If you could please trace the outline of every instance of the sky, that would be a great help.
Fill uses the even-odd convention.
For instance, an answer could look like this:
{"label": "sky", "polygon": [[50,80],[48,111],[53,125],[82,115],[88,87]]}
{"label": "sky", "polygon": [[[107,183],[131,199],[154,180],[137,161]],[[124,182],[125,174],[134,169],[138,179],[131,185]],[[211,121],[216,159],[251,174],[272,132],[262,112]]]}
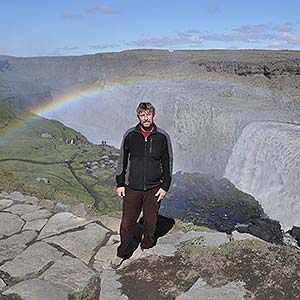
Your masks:
{"label": "sky", "polygon": [[300,50],[300,0],[294,0],[215,0],[171,0],[105,0],[0,0],[0,55],[25,56],[61,56],[91,54],[102,52],[117,52],[130,49],[167,49],[171,50],[186,49],[279,49]]}

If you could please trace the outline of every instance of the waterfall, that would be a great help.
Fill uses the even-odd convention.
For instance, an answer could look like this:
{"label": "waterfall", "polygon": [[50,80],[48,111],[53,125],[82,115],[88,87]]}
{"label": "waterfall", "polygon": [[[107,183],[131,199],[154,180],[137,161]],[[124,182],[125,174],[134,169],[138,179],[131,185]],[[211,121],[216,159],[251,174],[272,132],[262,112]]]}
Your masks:
{"label": "waterfall", "polygon": [[254,196],[260,202],[268,216],[273,219],[280,221],[284,229],[289,229],[292,225],[300,226],[300,125],[276,122],[254,122],[249,124],[243,129],[242,133],[234,147],[226,167],[224,177],[226,177],[239,189]]}

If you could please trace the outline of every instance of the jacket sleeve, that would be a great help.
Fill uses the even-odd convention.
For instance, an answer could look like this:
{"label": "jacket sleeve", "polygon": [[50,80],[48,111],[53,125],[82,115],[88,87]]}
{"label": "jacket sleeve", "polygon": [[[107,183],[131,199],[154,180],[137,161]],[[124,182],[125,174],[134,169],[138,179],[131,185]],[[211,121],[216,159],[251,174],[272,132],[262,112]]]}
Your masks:
{"label": "jacket sleeve", "polygon": [[163,180],[161,187],[163,190],[168,191],[171,184],[172,173],[173,165],[173,154],[172,147],[170,139],[168,135],[166,135],[166,142],[163,153],[162,158],[162,162],[161,160],[162,166],[162,171],[163,169],[162,178],[162,182]]}
{"label": "jacket sleeve", "polygon": [[122,144],[121,142],[120,152],[117,164],[116,177],[116,179],[117,187],[121,187],[125,186],[125,177],[127,170],[129,154],[128,143],[127,135],[125,134],[123,137]]}

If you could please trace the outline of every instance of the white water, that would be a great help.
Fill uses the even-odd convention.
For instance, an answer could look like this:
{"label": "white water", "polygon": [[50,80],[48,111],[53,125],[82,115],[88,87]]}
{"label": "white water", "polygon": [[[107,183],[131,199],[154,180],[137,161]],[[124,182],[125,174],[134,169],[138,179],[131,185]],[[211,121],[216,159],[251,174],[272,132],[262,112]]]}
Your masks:
{"label": "white water", "polygon": [[260,202],[268,216],[273,219],[280,221],[284,229],[290,229],[293,225],[300,226],[300,126],[291,124],[275,122],[253,122],[246,126],[234,147],[226,168],[224,176],[228,178],[239,189],[254,196]]}

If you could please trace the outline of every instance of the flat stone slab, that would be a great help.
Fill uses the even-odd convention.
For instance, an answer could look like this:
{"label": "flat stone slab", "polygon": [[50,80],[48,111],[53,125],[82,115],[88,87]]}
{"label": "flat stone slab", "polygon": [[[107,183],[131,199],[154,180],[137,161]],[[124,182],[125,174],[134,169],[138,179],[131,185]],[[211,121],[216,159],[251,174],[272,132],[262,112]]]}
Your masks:
{"label": "flat stone slab", "polygon": [[0,194],[0,198],[10,198],[10,195],[6,192],[2,191]]}
{"label": "flat stone slab", "polygon": [[40,200],[36,197],[34,196],[25,196],[25,203],[29,204],[38,205],[39,205]]}
{"label": "flat stone slab", "polygon": [[35,231],[29,230],[27,231],[22,231],[21,233],[13,235],[10,237],[6,239],[2,240],[0,240],[0,243],[15,244],[25,244],[30,243],[35,237],[36,239],[37,234]]}
{"label": "flat stone slab", "polygon": [[128,300],[127,296],[121,292],[122,284],[117,280],[121,277],[114,272],[115,271],[109,270],[105,270],[101,273],[100,277],[101,281],[101,288],[99,298],[99,300]]}
{"label": "flat stone slab", "polygon": [[37,219],[41,219],[50,218],[53,214],[52,212],[47,209],[41,209],[36,211],[27,213],[22,215],[22,219],[24,219],[26,221],[32,221]]}
{"label": "flat stone slab", "polygon": [[175,300],[193,300],[197,299],[214,300],[245,300],[244,296],[246,295],[246,291],[241,282],[232,282],[220,287],[212,287],[205,283],[200,277],[196,282],[190,289],[190,290],[185,293],[181,295],[177,296]]}
{"label": "flat stone slab", "polygon": [[50,218],[48,222],[41,232],[38,238],[38,239],[42,239],[48,237],[62,233],[69,230],[78,228],[86,225],[91,222],[78,217],[77,217],[71,213],[67,212],[62,212],[56,214]]}
{"label": "flat stone slab", "polygon": [[30,246],[20,254],[15,257],[12,261],[9,261],[0,267],[0,270],[6,272],[11,276],[15,278],[24,279],[29,276],[37,275],[47,264],[62,256],[62,253],[57,250],[49,245],[43,242],[38,242]]}
{"label": "flat stone slab", "polygon": [[87,286],[92,276],[96,275],[92,270],[87,267],[83,262],[78,259],[69,257],[65,255],[63,258],[57,259],[53,265],[45,272],[39,278],[49,281],[56,286],[68,293],[72,293],[77,292]]}
{"label": "flat stone slab", "polygon": [[110,266],[111,261],[113,258],[117,253],[117,248],[119,245],[120,244],[115,244],[113,245],[108,245],[101,247],[95,256],[94,267],[97,271],[101,272],[103,269],[107,269],[111,267]]}
{"label": "flat stone slab", "polygon": [[2,289],[6,287],[6,285],[4,281],[0,278],[0,291],[4,290]]}
{"label": "flat stone slab", "polygon": [[13,201],[9,199],[4,199],[0,200],[0,210],[2,210],[12,205],[13,203]]}
{"label": "flat stone slab", "polygon": [[112,231],[118,233],[120,228],[121,221],[122,220],[118,218],[105,215],[104,215],[100,217],[99,220],[103,225]]}
{"label": "flat stone slab", "polygon": [[106,244],[106,246],[115,244],[120,243],[120,235],[111,235],[111,236]]}
{"label": "flat stone slab", "polygon": [[18,192],[12,192],[11,194],[10,192],[9,198],[12,200],[19,202],[24,202],[26,198],[25,197],[22,193]]}
{"label": "flat stone slab", "polygon": [[185,233],[180,231],[177,232],[169,233],[168,234],[164,236],[159,238],[157,242],[157,244],[168,244],[177,245],[179,240],[185,235]]}
{"label": "flat stone slab", "polygon": [[55,205],[55,202],[51,200],[46,199],[42,199],[39,203],[39,206],[49,209],[53,209]]}
{"label": "flat stone slab", "polygon": [[23,228],[23,230],[29,230],[40,231],[45,225],[48,221],[48,219],[35,219],[37,220],[27,221]]}
{"label": "flat stone slab", "polygon": [[32,241],[37,235],[37,233],[33,231],[24,231],[24,232],[12,236],[12,237],[2,240],[0,240],[0,263],[4,262],[2,261],[10,260],[14,258],[19,254],[26,248],[26,244]]}
{"label": "flat stone slab", "polygon": [[5,209],[4,211],[7,211],[12,213],[13,214],[20,215],[20,216],[27,213],[33,212],[41,209],[40,208],[40,207],[36,205],[24,204],[15,204],[10,207]]}
{"label": "flat stone slab", "polygon": [[0,212],[0,237],[1,235],[6,236],[8,236],[18,232],[21,230],[24,224],[24,222],[19,216],[8,213]]}
{"label": "flat stone slab", "polygon": [[183,237],[179,239],[177,245],[183,242],[187,242],[192,245],[199,246],[219,247],[221,245],[230,241],[229,240],[228,236],[224,233],[216,232],[210,232],[192,231],[188,231]]}
{"label": "flat stone slab", "polygon": [[24,300],[68,300],[68,294],[54,285],[47,281],[39,279],[34,279],[30,280],[26,280],[10,288],[2,293],[5,295],[17,294],[21,298]]}
{"label": "flat stone slab", "polygon": [[236,231],[235,230],[232,234],[232,236],[233,240],[237,240],[235,241],[242,240],[257,240],[265,243],[267,242],[259,238],[249,234],[245,233],[240,233]]}
{"label": "flat stone slab", "polygon": [[142,257],[151,256],[149,255],[167,256],[174,256],[177,249],[176,247],[170,244],[160,244],[153,247],[154,248],[146,249],[144,251]]}
{"label": "flat stone slab", "polygon": [[79,230],[75,232],[66,233],[58,236],[45,239],[44,241],[58,245],[80,259],[87,264],[88,264],[95,252],[96,247],[100,245],[104,240],[108,231],[103,227],[97,224],[88,224],[83,230]]}

